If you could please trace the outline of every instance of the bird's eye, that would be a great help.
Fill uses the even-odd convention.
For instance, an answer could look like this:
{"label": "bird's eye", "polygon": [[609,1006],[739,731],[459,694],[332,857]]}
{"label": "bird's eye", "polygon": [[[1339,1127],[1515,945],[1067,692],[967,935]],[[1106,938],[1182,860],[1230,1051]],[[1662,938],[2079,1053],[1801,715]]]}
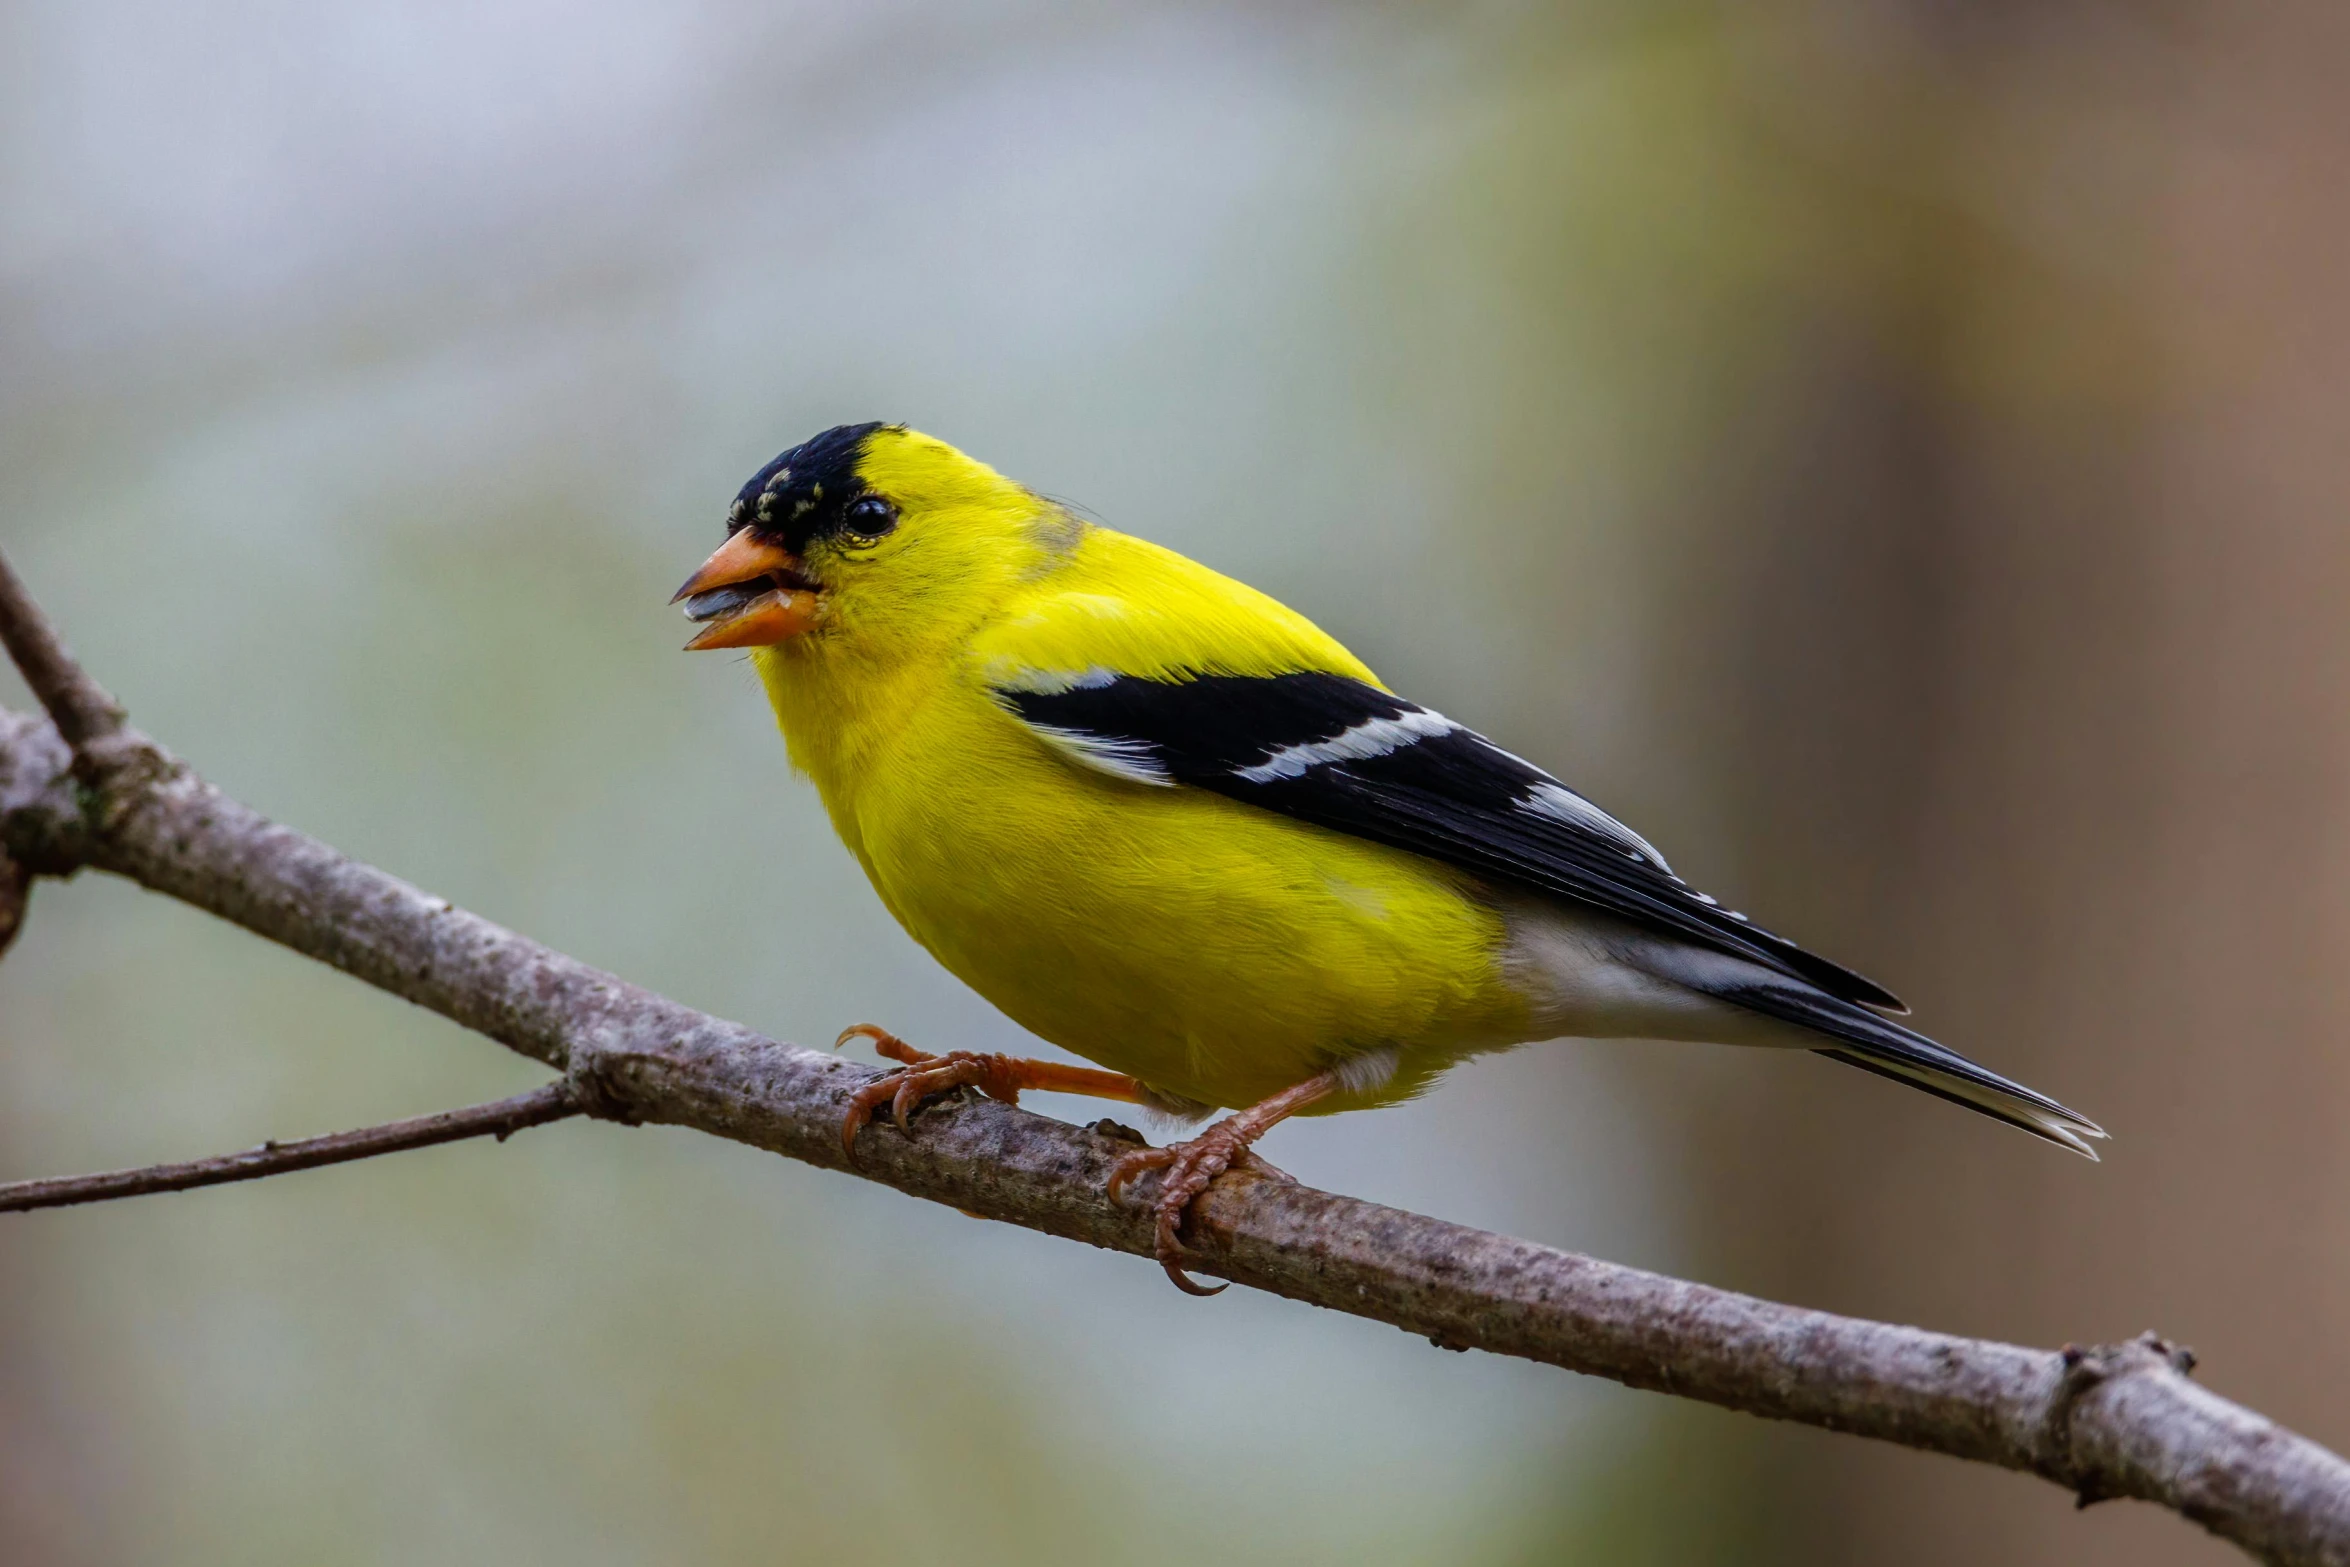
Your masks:
{"label": "bird's eye", "polygon": [[855,501],[846,509],[843,520],[845,528],[854,542],[865,544],[873,543],[893,529],[897,522],[896,508],[879,496],[866,496]]}

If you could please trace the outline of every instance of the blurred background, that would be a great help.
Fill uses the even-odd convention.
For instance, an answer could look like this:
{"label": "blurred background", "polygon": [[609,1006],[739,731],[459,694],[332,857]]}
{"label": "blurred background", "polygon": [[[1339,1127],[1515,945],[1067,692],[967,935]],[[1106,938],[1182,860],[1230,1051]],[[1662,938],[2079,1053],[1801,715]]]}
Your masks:
{"label": "blurred background", "polygon": [[[1698,883],[1895,986],[1935,1034],[2099,1117],[2118,1137],[2101,1168],[1818,1060],[1641,1044],[1555,1044],[1475,1066],[1410,1109],[1283,1127],[1268,1152],[1313,1183],[1805,1304],[2044,1345],[2161,1329],[2200,1350],[2208,1383],[2339,1448],[2350,1444],[2350,720],[2349,11],[2337,4],[1838,3],[1068,8],[937,3],[0,3],[0,539],[134,717],[244,800],[496,919],[702,1007],[810,1043],[870,1017],[933,1047],[1027,1048],[892,926],[793,778],[745,664],[683,656],[668,590],[713,545],[738,482],[779,448],[841,420],[905,419],[1113,522],[1254,580],[1345,636],[1393,683],[1547,764],[1657,840]],[[2215,1563],[2235,1558],[2175,1519],[2122,1503],[2083,1513],[2040,1482],[1671,1403],[1250,1295],[1185,1300],[1151,1266],[1004,1229],[687,1133],[577,1125],[255,1185],[0,1225],[0,1556],[15,1564],[520,1562]],[[43,887],[0,977],[0,1178],[190,1156],[515,1092],[538,1074],[491,1045],[183,908],[98,877]]]}

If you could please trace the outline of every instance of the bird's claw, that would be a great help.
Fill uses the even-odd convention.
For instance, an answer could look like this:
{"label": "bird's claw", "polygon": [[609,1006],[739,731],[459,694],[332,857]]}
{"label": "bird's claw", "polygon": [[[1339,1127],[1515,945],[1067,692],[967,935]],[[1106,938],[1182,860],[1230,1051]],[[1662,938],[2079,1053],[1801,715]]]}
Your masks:
{"label": "bird's claw", "polygon": [[883,1057],[903,1063],[903,1068],[870,1082],[852,1094],[841,1126],[844,1155],[854,1163],[857,1136],[886,1102],[900,1131],[911,1132],[911,1115],[925,1100],[964,1088],[973,1088],[1006,1104],[1017,1104],[1020,1090],[1015,1063],[1004,1056],[958,1051],[939,1056],[922,1051],[875,1025],[859,1024],[844,1031],[834,1045],[836,1049],[855,1037],[869,1040]]}
{"label": "bird's claw", "polygon": [[1151,1169],[1164,1172],[1153,1204],[1155,1255],[1171,1281],[1187,1294],[1205,1297],[1222,1293],[1230,1285],[1202,1286],[1192,1279],[1182,1266],[1180,1230],[1192,1203],[1227,1171],[1236,1168],[1289,1185],[1296,1179],[1250,1152],[1249,1143],[1262,1130],[1236,1124],[1238,1117],[1211,1126],[1195,1138],[1164,1147],[1139,1149],[1120,1158],[1109,1173],[1106,1192],[1113,1203],[1121,1201],[1128,1185]]}
{"label": "bird's claw", "polygon": [[911,1065],[917,1065],[935,1058],[911,1045],[897,1036],[875,1024],[862,1023],[845,1028],[836,1039],[833,1048],[838,1051],[853,1039],[864,1039],[872,1043],[878,1053],[887,1058]]}

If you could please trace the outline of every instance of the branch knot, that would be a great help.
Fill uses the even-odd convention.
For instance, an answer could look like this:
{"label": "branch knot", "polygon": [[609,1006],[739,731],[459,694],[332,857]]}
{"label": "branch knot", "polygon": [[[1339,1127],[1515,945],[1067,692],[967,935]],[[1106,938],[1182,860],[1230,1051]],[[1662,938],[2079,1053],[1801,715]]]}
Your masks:
{"label": "branch knot", "polygon": [[633,1127],[645,1124],[631,1096],[620,1084],[623,1057],[580,1041],[573,1044],[566,1064],[564,1080],[578,1109],[587,1117]]}
{"label": "branch knot", "polygon": [[192,774],[187,765],[141,732],[124,727],[87,739],[71,751],[76,800],[83,821],[94,837],[119,838],[133,815],[153,801],[162,790]]}
{"label": "branch knot", "polygon": [[2197,1362],[2193,1351],[2150,1330],[2127,1342],[2083,1348],[2069,1342],[2059,1351],[2062,1373],[2047,1415],[2047,1451],[2052,1455],[2052,1467],[2042,1472],[2075,1490],[2078,1508],[2084,1509],[2120,1495],[2102,1480],[2096,1466],[2082,1463],[2076,1454],[2073,1427],[2075,1414],[2082,1401],[2103,1385],[2127,1376],[2150,1374],[2190,1375]]}

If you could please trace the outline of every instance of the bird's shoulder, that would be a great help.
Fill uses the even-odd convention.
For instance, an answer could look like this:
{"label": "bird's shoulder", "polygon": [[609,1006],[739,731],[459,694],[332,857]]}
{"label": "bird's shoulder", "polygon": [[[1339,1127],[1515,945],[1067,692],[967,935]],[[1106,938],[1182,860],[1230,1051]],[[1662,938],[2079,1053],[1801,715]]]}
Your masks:
{"label": "bird's shoulder", "polygon": [[1303,672],[1329,673],[1376,686],[1376,676],[1349,650],[1303,615],[1256,589],[1159,545],[1099,526],[1088,526],[1063,558],[1016,594],[970,644],[974,668],[981,682],[994,690],[1116,677],[1156,681],[1195,679],[1203,675],[1266,676]]}

